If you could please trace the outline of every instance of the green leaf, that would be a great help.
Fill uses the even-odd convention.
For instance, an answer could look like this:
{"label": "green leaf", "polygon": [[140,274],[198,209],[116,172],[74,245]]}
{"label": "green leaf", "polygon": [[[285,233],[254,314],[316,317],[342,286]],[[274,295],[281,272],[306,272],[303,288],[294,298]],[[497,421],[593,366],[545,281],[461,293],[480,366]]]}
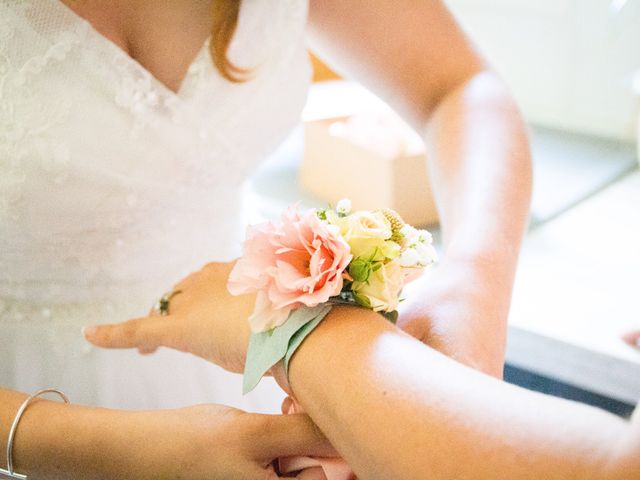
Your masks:
{"label": "green leaf", "polygon": [[263,376],[270,368],[285,357],[293,339],[296,347],[312,328],[303,329],[304,335],[295,335],[310,322],[315,321],[314,326],[333,308],[330,304],[321,304],[315,307],[303,307],[293,310],[284,324],[271,330],[251,335],[247,355],[243,379],[243,394],[253,390]]}
{"label": "green leaf", "polygon": [[353,292],[353,296],[355,300],[358,304],[367,308],[371,309],[372,307],[371,303],[368,297],[360,294],[356,292]]}
{"label": "green leaf", "polygon": [[372,266],[370,261],[359,257],[353,260],[352,261],[349,266],[349,273],[354,280],[360,282],[366,282],[371,274],[372,270]]}
{"label": "green leaf", "polygon": [[397,323],[398,315],[399,317],[398,311],[393,311],[391,312],[382,312],[382,315],[390,322],[395,325]]}

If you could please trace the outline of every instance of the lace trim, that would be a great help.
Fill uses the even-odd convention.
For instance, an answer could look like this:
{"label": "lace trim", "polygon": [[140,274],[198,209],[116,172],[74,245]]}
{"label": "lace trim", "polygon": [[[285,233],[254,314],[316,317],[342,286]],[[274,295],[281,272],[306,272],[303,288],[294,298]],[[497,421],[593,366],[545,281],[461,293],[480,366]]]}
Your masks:
{"label": "lace trim", "polygon": [[[14,205],[19,199],[21,186],[26,178],[24,172],[24,161],[37,163],[47,171],[63,171],[60,167],[69,163],[69,151],[64,142],[53,139],[46,133],[55,126],[63,125],[69,114],[71,102],[52,98],[48,105],[44,105],[34,96],[29,83],[30,78],[41,73],[51,64],[63,61],[72,50],[80,45],[86,33],[86,28],[75,31],[64,32],[56,43],[50,46],[43,54],[30,58],[21,65],[13,65],[8,54],[0,52],[0,158],[2,170],[0,177],[0,189],[3,193],[0,197],[0,220],[5,217],[15,220],[17,216],[11,214]],[[16,28],[8,21],[0,31],[0,45],[5,44],[15,36]],[[64,175],[54,178],[55,182],[62,182]]]}
{"label": "lace trim", "polygon": [[16,86],[23,86],[27,81],[29,76],[41,73],[50,62],[57,61],[63,61],[74,46],[79,45],[82,37],[78,32],[64,32],[58,42],[50,47],[42,56],[30,58],[18,71],[13,80]]}
{"label": "lace trim", "polygon": [[121,73],[121,84],[116,94],[115,99],[116,104],[130,112],[134,120],[133,128],[131,134],[133,138],[137,138],[146,127],[158,125],[159,116],[167,117],[176,123],[177,115],[177,99],[161,94],[153,85],[153,79],[150,74],[139,71],[132,72],[125,64],[127,60],[119,58],[114,60],[113,65],[117,72]]}

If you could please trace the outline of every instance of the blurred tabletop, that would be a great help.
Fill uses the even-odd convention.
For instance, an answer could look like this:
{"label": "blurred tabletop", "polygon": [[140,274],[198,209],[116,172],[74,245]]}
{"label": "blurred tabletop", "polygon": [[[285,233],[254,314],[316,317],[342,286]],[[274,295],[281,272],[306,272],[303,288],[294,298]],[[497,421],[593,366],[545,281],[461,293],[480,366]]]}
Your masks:
{"label": "blurred tabletop", "polygon": [[626,403],[636,404],[640,399],[640,350],[630,347],[620,339],[620,334],[633,329],[640,329],[640,172],[635,171],[550,221],[539,226],[529,234],[525,240],[516,281],[510,320],[510,331],[507,358],[508,363]]}

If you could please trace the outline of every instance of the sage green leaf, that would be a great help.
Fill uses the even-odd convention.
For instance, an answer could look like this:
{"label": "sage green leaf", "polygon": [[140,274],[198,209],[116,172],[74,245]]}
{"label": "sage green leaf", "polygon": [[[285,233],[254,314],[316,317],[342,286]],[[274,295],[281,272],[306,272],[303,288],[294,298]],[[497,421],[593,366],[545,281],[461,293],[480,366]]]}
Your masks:
{"label": "sage green leaf", "polygon": [[397,310],[395,310],[391,312],[381,312],[384,317],[390,322],[395,325],[397,321],[399,314]]}
{"label": "sage green leaf", "polygon": [[329,308],[317,315],[317,317],[307,323],[294,334],[290,340],[288,349],[284,358],[284,364],[285,374],[288,376],[289,363],[293,355],[298,348],[309,334],[313,331],[329,312],[331,309],[331,305],[328,305]]}
{"label": "sage green leaf", "polygon": [[332,307],[328,304],[322,304],[315,307],[303,307],[293,310],[284,324],[269,331],[251,334],[243,379],[243,395],[254,389],[266,372],[286,355],[291,338],[305,325],[320,315],[325,316]]}

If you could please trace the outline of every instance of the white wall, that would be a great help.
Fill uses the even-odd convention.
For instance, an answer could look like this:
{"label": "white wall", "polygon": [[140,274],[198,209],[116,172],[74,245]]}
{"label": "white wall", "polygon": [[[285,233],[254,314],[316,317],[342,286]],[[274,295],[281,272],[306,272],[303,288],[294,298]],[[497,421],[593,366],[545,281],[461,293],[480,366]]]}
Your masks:
{"label": "white wall", "polygon": [[616,15],[610,0],[447,0],[448,4],[471,36],[480,46],[510,85],[527,117],[532,123],[618,139],[635,140],[639,101],[632,88],[633,73],[640,67],[640,0],[629,0]]}

